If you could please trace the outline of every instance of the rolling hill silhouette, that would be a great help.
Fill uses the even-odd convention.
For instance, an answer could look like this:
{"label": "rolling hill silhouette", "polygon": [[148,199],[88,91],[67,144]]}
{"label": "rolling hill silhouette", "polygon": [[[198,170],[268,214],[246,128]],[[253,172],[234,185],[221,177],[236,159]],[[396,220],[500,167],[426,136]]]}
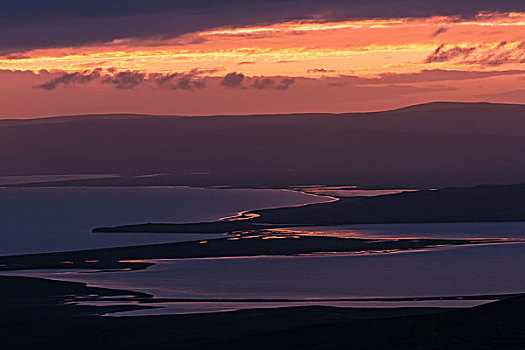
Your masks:
{"label": "rolling hill silhouette", "polygon": [[371,113],[262,115],[240,116],[192,116],[102,115],[44,118],[28,120],[5,120],[0,122],[0,175],[115,173],[131,176],[145,174],[170,174],[148,178],[129,177],[105,180],[89,180],[86,184],[141,184],[264,186],[278,187],[302,184],[351,184],[380,187],[391,186],[436,187],[490,183],[516,183],[525,180],[525,163],[520,161],[525,151],[525,105],[437,102],[388,111]]}

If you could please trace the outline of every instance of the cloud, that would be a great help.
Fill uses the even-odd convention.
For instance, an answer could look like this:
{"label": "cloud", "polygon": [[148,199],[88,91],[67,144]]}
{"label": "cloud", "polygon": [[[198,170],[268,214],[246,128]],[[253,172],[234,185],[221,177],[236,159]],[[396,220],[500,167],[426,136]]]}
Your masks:
{"label": "cloud", "polygon": [[45,83],[33,86],[34,88],[38,88],[46,90],[52,90],[56,88],[60,85],[66,86],[73,83],[80,84],[85,84],[90,82],[101,77],[101,72],[100,68],[92,71],[86,71],[70,73],[64,73],[60,76],[49,81]]}
{"label": "cloud", "polygon": [[194,80],[193,77],[187,76],[185,76],[178,79],[177,79],[176,83],[171,86],[172,89],[177,89],[190,90],[201,89],[206,87],[206,82],[202,79]]}
{"label": "cloud", "polygon": [[65,72],[45,83],[34,86],[36,88],[41,88],[47,90],[54,90],[58,85],[84,84],[99,80],[101,83],[113,85],[116,89],[131,89],[145,83],[153,83],[158,87],[162,88],[190,90],[201,89],[206,87],[206,74],[213,74],[220,69],[212,69],[204,70],[196,68],[188,72],[180,72],[164,74],[160,73],[152,73],[148,74],[138,71],[125,71],[119,72],[113,68],[105,69],[98,68],[93,70],[88,70],[70,73]]}
{"label": "cloud", "polygon": [[374,77],[344,76],[324,78],[323,80],[327,81],[328,86],[337,87],[352,85],[372,85],[395,84],[405,84],[431,82],[446,81],[452,81],[480,79],[497,76],[525,75],[525,70],[519,70],[485,71],[441,70],[443,69],[433,69],[431,70],[422,70],[418,72],[410,73],[384,73]]}
{"label": "cloud", "polygon": [[39,88],[47,90],[52,90],[56,88],[60,85],[66,86],[72,84],[86,84],[97,80],[104,84],[110,84],[119,89],[131,89],[146,83],[152,83],[161,88],[190,90],[191,91],[206,87],[206,74],[216,73],[219,69],[213,69],[203,70],[195,68],[189,72],[181,72],[164,74],[158,73],[152,73],[148,74],[138,71],[125,71],[119,72],[113,68],[105,70],[98,68],[93,70],[88,70],[70,73],[65,72],[45,83],[34,86],[34,88]]}
{"label": "cloud", "polygon": [[274,79],[270,78],[256,78],[250,86],[252,88],[262,90],[272,89],[275,90],[284,91],[288,89],[290,85],[291,85],[295,82],[295,78],[282,78],[277,84]]}
{"label": "cloud", "polygon": [[4,56],[3,58],[7,60],[17,60],[28,59],[32,58],[28,55],[23,53],[15,53]]}
{"label": "cloud", "polygon": [[206,81],[191,74],[173,73],[174,74],[162,75],[163,74],[155,75],[149,75],[147,80],[156,82],[159,87],[166,87],[174,90],[181,89],[191,91],[202,88],[206,87]]}
{"label": "cloud", "polygon": [[283,91],[288,89],[293,83],[294,85],[295,79],[293,78],[283,78],[279,83],[279,84],[274,87],[276,88],[274,89]]}
{"label": "cloud", "polygon": [[[131,89],[144,85],[151,90],[183,90],[192,92],[210,87],[220,86],[234,89],[286,91],[296,82],[321,84],[332,87],[361,88],[375,88],[375,86],[387,86],[396,91],[406,90],[405,86],[412,84],[480,79],[498,76],[510,76],[525,77],[525,70],[476,71],[446,70],[439,69],[427,70],[411,73],[384,73],[374,77],[346,76],[342,75],[329,77],[316,78],[272,76],[249,77],[240,72],[232,72],[221,78],[213,75],[218,69],[203,70],[195,68],[188,72],[160,73],[146,73],[138,71],[118,71],[114,69],[99,69],[72,72],[53,72],[43,71],[39,73],[25,72],[34,80],[41,81],[47,78],[47,82],[41,83],[32,87],[50,91],[60,86],[67,86],[75,84],[101,83],[110,85],[117,89]],[[0,72],[16,72],[23,74],[19,71],[4,71]]]}
{"label": "cloud", "polygon": [[426,16],[432,14],[454,14],[466,16],[475,14],[481,11],[500,11],[519,10],[522,4],[518,1],[512,0],[500,0],[496,2],[492,0],[429,0],[418,2],[407,0],[381,0],[381,6],[368,0],[354,0],[350,2],[346,0],[268,0],[261,3],[247,4],[245,0],[200,0],[190,1],[152,0],[145,2],[141,0],[79,0],[75,1],[65,0],[53,0],[52,6],[39,0],[16,0],[18,1],[5,4],[2,9],[1,19],[15,18],[27,18],[56,20],[63,18],[116,18],[138,14],[181,13],[186,15],[196,12],[216,11],[215,16],[223,16],[228,10],[236,15],[243,13],[251,13],[253,18],[264,17],[267,13],[275,16],[279,13],[289,14],[294,12],[299,18],[314,13],[319,14],[321,10],[328,11],[331,16],[349,16],[353,14],[360,17],[371,16],[377,17],[396,16],[402,13],[413,16]]}
{"label": "cloud", "polygon": [[432,33],[431,37],[433,38],[439,35],[448,31],[448,28],[446,27],[441,27],[436,30],[436,31]]}
{"label": "cloud", "polygon": [[275,86],[275,82],[273,79],[267,78],[256,78],[252,84],[251,85],[252,88],[263,90],[263,89],[267,89],[272,88]]}
{"label": "cloud", "polygon": [[210,74],[214,73],[218,71],[218,69],[202,70],[196,68],[187,73],[175,73],[167,74],[153,73],[148,75],[147,80],[155,82],[159,87],[166,87],[174,90],[181,89],[189,91],[193,91],[197,89],[205,88],[207,84],[205,78],[201,76],[204,74]]}
{"label": "cloud", "polygon": [[519,70],[491,71],[473,71],[451,70],[434,69],[432,70],[424,70],[414,73],[384,73],[375,79],[373,78],[368,80],[374,83],[406,83],[429,82],[441,81],[464,80],[480,79],[494,76],[517,75],[525,74],[525,71]]}
{"label": "cloud", "polygon": [[107,61],[100,61],[96,62],[90,62],[77,65],[80,67],[87,68],[98,67],[107,63]]}
{"label": "cloud", "polygon": [[242,88],[242,84],[244,79],[245,79],[245,75],[241,73],[233,72],[231,72],[226,75],[223,79],[220,85],[229,88]]}
{"label": "cloud", "polygon": [[307,73],[332,73],[337,71],[331,69],[317,68],[311,68],[307,70]]}
{"label": "cloud", "polygon": [[427,63],[457,61],[458,64],[462,64],[486,66],[498,66],[510,63],[516,63],[518,64],[525,63],[525,42],[517,43],[508,43],[502,40],[498,45],[489,47],[483,45],[462,47],[456,46],[447,49],[443,43],[423,61]]}
{"label": "cloud", "polygon": [[209,40],[203,37],[197,37],[193,39],[187,44],[201,44]]}
{"label": "cloud", "polygon": [[468,57],[468,56],[477,49],[474,47],[464,47],[456,46],[450,49],[445,49],[445,44],[441,44],[437,49],[425,59],[425,63],[443,62],[450,61],[457,58],[464,58]]}
{"label": "cloud", "polygon": [[112,76],[108,76],[102,81],[103,83],[112,84],[115,88],[120,89],[131,89],[141,84],[146,81],[146,74],[141,72],[133,71],[123,71],[125,72],[120,72]]}
{"label": "cloud", "polygon": [[148,1],[136,0],[55,0],[51,1],[33,0],[18,0],[3,3],[0,15],[0,55],[40,48],[73,46],[97,43],[107,43],[120,39],[153,37],[160,38],[173,38],[181,35],[219,27],[240,27],[244,26],[277,23],[290,20],[304,20],[313,19],[335,21],[370,18],[449,16],[472,17],[481,12],[518,12],[523,10],[523,2],[518,0],[463,0],[428,0],[424,1],[404,0],[383,0],[379,2],[364,0],[269,0],[263,1],[229,0],[197,0],[193,1],[153,0]]}
{"label": "cloud", "polygon": [[522,42],[518,45],[514,47],[508,47],[507,42],[501,42],[498,46],[490,50],[485,51],[480,54],[479,57],[474,58],[474,59],[463,63],[474,64],[478,64],[484,66],[497,66],[509,63],[525,63],[525,42]]}
{"label": "cloud", "polygon": [[425,59],[424,63],[446,62],[458,60],[460,64],[487,66],[497,66],[510,63],[525,63],[525,42],[517,43],[508,43],[504,41],[493,47],[486,47],[481,45],[464,47],[456,46],[447,49],[444,44],[441,45]]}
{"label": "cloud", "polygon": [[[42,71],[40,74],[32,73],[33,79],[51,76],[51,79],[45,82],[32,87],[49,91],[55,89],[59,86],[66,86],[74,84],[85,84],[93,82],[112,85],[115,89],[132,89],[142,85],[147,85],[151,88],[194,91],[208,87],[208,81],[219,81],[218,85],[229,88],[264,90],[270,90],[286,91],[295,81],[295,77],[246,77],[243,73],[233,72],[229,73],[222,78],[210,76],[222,69],[201,69],[195,68],[188,72],[160,73],[147,73],[139,71],[118,71],[114,68],[104,69],[98,68],[93,70],[87,70],[75,72],[54,72]],[[6,70],[7,73],[16,71]]]}

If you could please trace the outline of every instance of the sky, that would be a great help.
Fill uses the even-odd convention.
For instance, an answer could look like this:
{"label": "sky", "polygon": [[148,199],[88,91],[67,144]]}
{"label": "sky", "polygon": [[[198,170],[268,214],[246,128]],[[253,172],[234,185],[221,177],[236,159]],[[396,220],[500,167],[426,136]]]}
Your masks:
{"label": "sky", "polygon": [[477,101],[525,103],[525,6],[522,0],[486,1],[350,0],[280,0],[255,1],[239,0],[89,0],[20,0],[3,5],[0,19],[0,118],[24,118],[59,115],[106,113],[135,113],[188,115],[374,111],[433,101]]}

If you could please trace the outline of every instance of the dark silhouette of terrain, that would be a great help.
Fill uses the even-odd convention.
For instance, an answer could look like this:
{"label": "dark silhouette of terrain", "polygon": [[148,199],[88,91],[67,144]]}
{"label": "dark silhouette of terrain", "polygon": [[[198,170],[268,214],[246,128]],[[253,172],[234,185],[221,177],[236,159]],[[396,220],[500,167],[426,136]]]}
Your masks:
{"label": "dark silhouette of terrain", "polygon": [[[177,259],[219,257],[304,254],[319,252],[362,252],[401,251],[423,249],[428,249],[438,246],[454,246],[476,244],[491,244],[503,242],[498,240],[438,239],[400,239],[395,241],[389,240],[340,238],[334,237],[283,237],[279,239],[266,239],[265,234],[255,237],[231,240],[227,238],[212,239],[205,241],[195,241],[97,249],[62,252],[7,256],[0,256],[0,271],[31,269],[69,269],[73,268],[94,269],[144,269],[154,264],[146,260],[156,259]],[[512,242],[522,242],[522,240],[515,240]]]}
{"label": "dark silhouette of terrain", "polygon": [[118,307],[82,306],[63,303],[77,296],[96,294],[103,295],[137,294],[133,292],[87,287],[82,283],[63,282],[32,278],[0,276],[0,337],[3,349],[79,349],[247,349],[436,349],[521,349],[525,343],[525,297],[518,296],[467,309],[409,308],[368,309],[337,308],[317,306],[246,310],[205,314],[131,317],[101,317],[106,313],[126,310],[126,306]]}
{"label": "dark silhouette of terrain", "polygon": [[[525,163],[520,161],[525,153],[525,105],[477,103],[429,103],[390,111],[371,113],[185,117],[133,115],[101,115],[0,121],[0,175],[115,173],[125,175],[121,178],[62,182],[55,185],[192,185],[197,186],[230,185],[240,187],[270,186],[275,187],[304,184],[334,184],[386,187],[390,186],[420,188],[472,185],[482,183],[513,183],[525,180]],[[169,174],[153,177],[133,177],[141,174]]]}
{"label": "dark silhouette of terrain", "polygon": [[222,221],[187,224],[150,223],[146,224],[111,227],[95,228],[93,232],[147,232],[170,233],[211,233],[253,230],[291,226],[359,224],[406,223],[474,222],[525,221],[525,184],[515,184],[513,185],[487,185],[407,192],[370,197],[356,197],[340,198],[338,201],[294,207],[259,210],[248,212],[248,214],[259,214],[256,218],[233,221]]}

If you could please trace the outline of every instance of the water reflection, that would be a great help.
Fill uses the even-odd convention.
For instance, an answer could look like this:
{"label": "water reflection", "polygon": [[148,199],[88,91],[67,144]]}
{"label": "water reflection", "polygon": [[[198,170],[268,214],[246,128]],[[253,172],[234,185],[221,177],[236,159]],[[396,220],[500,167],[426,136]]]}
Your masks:
{"label": "water reflection", "polygon": [[195,240],[203,240],[223,236],[219,234],[206,235],[190,234],[184,235],[112,233],[89,233],[93,227],[150,222],[187,222],[210,221],[245,210],[323,202],[331,199],[302,193],[280,190],[214,189],[179,187],[144,187],[124,188],[96,187],[77,187],[75,188],[0,188],[0,210],[2,218],[0,222],[0,255],[5,255],[72,250]]}
{"label": "water reflection", "polygon": [[417,191],[416,189],[361,189],[356,186],[336,186],[314,185],[310,185],[306,186],[296,186],[292,188],[306,193],[310,193],[320,195],[324,195],[338,197],[357,197],[364,196],[366,197],[400,193],[404,192]]}
{"label": "water reflection", "polygon": [[385,239],[495,239],[525,239],[525,222],[503,222],[485,223],[475,222],[473,223],[445,223],[403,224],[373,224],[351,225],[320,226],[302,227],[292,227],[284,229],[268,229],[266,231],[272,234],[307,236],[328,236],[342,238]]}
{"label": "water reflection", "polygon": [[[9,274],[32,276],[84,282],[94,286],[138,291],[165,298],[257,298],[261,299],[282,298],[345,298],[446,296],[520,293],[525,291],[525,244],[499,244],[491,245],[465,246],[418,252],[373,255],[297,257],[260,257],[225,259],[188,259],[155,261],[155,265],[145,270],[124,272],[84,273],[69,271],[15,271]],[[204,310],[206,305],[198,304],[195,310]],[[217,305],[210,305],[210,311],[217,310]],[[164,312],[171,312],[176,305]],[[185,312],[190,312],[188,304]]]}

